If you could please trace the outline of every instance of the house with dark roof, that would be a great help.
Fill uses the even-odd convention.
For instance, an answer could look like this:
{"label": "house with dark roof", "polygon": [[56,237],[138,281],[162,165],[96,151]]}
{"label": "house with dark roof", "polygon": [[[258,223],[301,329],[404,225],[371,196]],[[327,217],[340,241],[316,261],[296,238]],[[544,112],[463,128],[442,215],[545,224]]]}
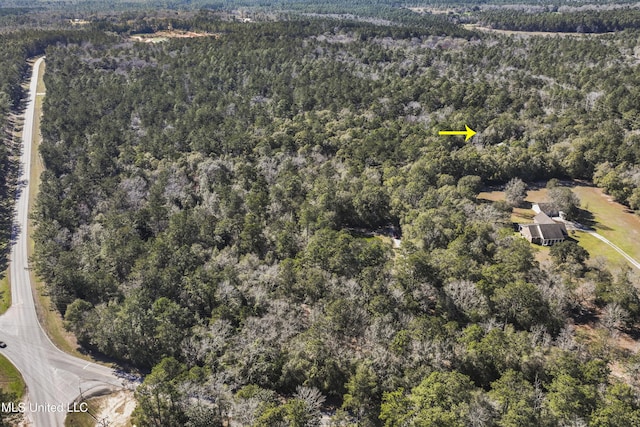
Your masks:
{"label": "house with dark roof", "polygon": [[558,210],[553,204],[549,203],[532,203],[532,209],[536,214],[543,213],[550,217],[559,217],[564,219],[564,212]]}
{"label": "house with dark roof", "polygon": [[564,241],[568,235],[566,228],[564,223],[555,221],[542,211],[533,217],[534,223],[532,224],[523,224],[519,227],[521,235],[523,236],[532,243],[538,244],[544,246],[549,246]]}

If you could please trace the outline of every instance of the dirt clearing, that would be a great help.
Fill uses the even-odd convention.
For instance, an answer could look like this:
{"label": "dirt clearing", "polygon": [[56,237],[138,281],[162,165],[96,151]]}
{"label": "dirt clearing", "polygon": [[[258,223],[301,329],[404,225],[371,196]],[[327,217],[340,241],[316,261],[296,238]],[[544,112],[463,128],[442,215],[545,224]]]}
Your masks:
{"label": "dirt clearing", "polygon": [[159,31],[154,33],[136,34],[131,35],[130,39],[134,41],[149,43],[156,43],[160,42],[165,41],[172,38],[188,38],[209,37],[213,37],[217,38],[220,37],[220,34],[210,33],[198,33],[189,31],[175,30],[167,30],[163,31]]}
{"label": "dirt clearing", "polygon": [[137,405],[132,391],[126,390],[104,396],[88,399],[87,403],[89,408],[89,413],[78,413],[70,414],[65,422],[65,426],[70,427],[83,427],[107,425],[111,427],[132,427],[131,415]]}

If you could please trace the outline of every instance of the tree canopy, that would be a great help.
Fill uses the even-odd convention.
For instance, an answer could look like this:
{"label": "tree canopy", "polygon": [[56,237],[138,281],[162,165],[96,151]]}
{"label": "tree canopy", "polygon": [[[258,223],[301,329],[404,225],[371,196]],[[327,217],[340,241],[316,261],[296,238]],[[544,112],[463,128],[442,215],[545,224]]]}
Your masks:
{"label": "tree canopy", "polygon": [[[470,31],[456,24],[457,16],[428,16],[395,7],[388,20],[343,18],[299,15],[244,22],[207,10],[170,18],[162,14],[97,16],[83,29],[34,34],[34,48],[10,57],[0,98],[9,112],[23,95],[18,83],[25,73],[24,57],[46,51],[47,63],[41,154],[46,168],[34,210],[35,267],[68,328],[85,348],[150,372],[137,392],[136,424],[145,426],[228,425],[231,420],[251,426],[319,425],[324,409],[341,425],[558,425],[564,423],[607,425],[608,420],[637,419],[637,384],[611,379],[609,363],[628,363],[626,357],[576,331],[578,294],[591,285],[592,310],[608,313],[601,329],[608,337],[635,327],[640,313],[634,275],[587,262],[588,255],[572,242],[552,248],[549,263],[537,263],[531,245],[514,234],[505,206],[476,199],[482,187],[511,184],[514,206],[521,202],[524,182],[557,178],[591,179],[633,208],[638,187],[637,100],[640,76],[636,65],[637,31],[598,37],[514,37]],[[554,202],[572,214],[578,203],[566,187],[554,187]],[[464,129],[466,124],[479,131],[472,140],[437,135],[441,129]],[[170,35],[144,44],[131,36],[158,30]],[[325,13],[340,13],[339,5],[327,2]],[[182,31],[194,31],[200,37],[172,37]],[[561,266],[578,266],[569,277]],[[291,8],[311,13],[297,2]]]}

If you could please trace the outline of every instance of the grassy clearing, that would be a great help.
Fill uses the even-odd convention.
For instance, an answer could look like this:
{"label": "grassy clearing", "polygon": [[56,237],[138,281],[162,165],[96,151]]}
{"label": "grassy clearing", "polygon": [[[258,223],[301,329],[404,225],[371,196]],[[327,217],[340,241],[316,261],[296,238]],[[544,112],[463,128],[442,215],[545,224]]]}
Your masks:
{"label": "grassy clearing", "polygon": [[[74,336],[65,330],[61,316],[54,308],[50,298],[47,293],[45,285],[38,279],[33,270],[30,271],[31,280],[35,287],[34,292],[39,321],[49,337],[56,346],[67,353],[88,360],[92,360],[87,356],[77,351],[78,345]],[[44,96],[36,96],[34,128],[34,139],[31,157],[31,171],[29,179],[30,184],[29,205],[31,209],[35,204],[40,182],[40,176],[44,169],[44,165],[39,154],[39,147],[41,140],[40,125]],[[39,69],[37,93],[45,93],[45,88],[43,78],[46,66],[44,62]],[[28,227],[29,239],[28,257],[32,258],[34,251],[34,242],[31,236],[33,225],[30,220]]]}
{"label": "grassy clearing", "polygon": [[622,205],[613,201],[598,188],[583,186],[575,186],[574,191],[581,200],[583,209],[590,211],[594,216],[594,227],[597,232],[611,241],[636,260],[640,260],[640,218]]}
{"label": "grassy clearing", "polygon": [[0,285],[0,315],[6,312],[11,305],[11,289],[9,276],[9,272],[8,270],[1,274]]}
{"label": "grassy clearing", "polygon": [[0,355],[0,387],[5,392],[11,393],[15,394],[18,400],[22,398],[25,392],[26,386],[22,377],[18,370],[14,366],[6,357]]}
{"label": "grassy clearing", "polygon": [[[530,208],[514,208],[510,220],[515,223],[532,223],[535,214]],[[490,192],[481,192],[477,197],[478,199],[490,201],[505,201],[505,195],[503,191],[492,191]],[[526,200],[528,202],[538,202],[546,200],[546,189],[541,190],[533,190],[529,191]]]}
{"label": "grassy clearing", "polygon": [[594,263],[596,257],[601,257],[605,258],[609,267],[619,268],[627,264],[626,259],[611,247],[600,240],[589,234],[577,230],[572,237],[579,242],[577,243],[588,251],[591,257],[588,263]]}
{"label": "grassy clearing", "polygon": [[[640,217],[628,211],[626,207],[614,202],[598,188],[584,185],[575,185],[571,188],[581,201],[582,208],[593,214],[594,218],[593,226],[597,232],[605,237],[618,246],[632,257],[640,260]],[[604,257],[609,265],[616,267],[620,267],[627,264],[626,260],[611,247],[587,233],[578,231],[571,236],[584,248],[588,251],[593,261],[597,256]],[[533,222],[534,213],[531,209],[515,208],[510,221],[518,223],[529,223]],[[531,202],[547,202],[547,188],[542,188],[528,191],[526,201]],[[504,191],[493,191],[480,193],[477,198],[492,201],[504,200]],[[544,259],[545,247],[535,256],[539,261]],[[548,248],[546,252],[548,257]]]}

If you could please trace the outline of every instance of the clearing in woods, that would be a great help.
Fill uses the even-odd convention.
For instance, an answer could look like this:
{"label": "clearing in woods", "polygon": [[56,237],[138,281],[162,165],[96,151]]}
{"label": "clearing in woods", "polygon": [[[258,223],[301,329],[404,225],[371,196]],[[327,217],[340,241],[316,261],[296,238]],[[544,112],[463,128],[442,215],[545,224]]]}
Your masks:
{"label": "clearing in woods", "polygon": [[[636,260],[640,260],[640,218],[623,205],[613,201],[598,188],[573,181],[569,186],[581,200],[581,208],[594,216],[587,225],[610,241]],[[624,257],[617,252],[611,247],[594,236],[578,230],[570,234],[576,241],[590,253],[592,260],[597,257],[604,257],[610,265],[618,267],[628,264]],[[548,201],[546,189],[543,182],[527,193],[526,202],[544,202]],[[529,223],[533,221],[534,212],[528,208],[515,208],[510,219],[517,223]],[[477,198],[492,201],[504,200],[504,191],[492,191],[480,193]]]}
{"label": "clearing in woods", "polygon": [[163,31],[159,31],[152,33],[132,34],[130,37],[131,40],[140,42],[151,43],[157,43],[166,41],[171,38],[186,38],[209,37],[220,37],[220,34],[210,33],[198,33],[189,31],[177,30],[165,30]]}
{"label": "clearing in woods", "polygon": [[512,36],[530,37],[532,36],[555,37],[593,37],[605,34],[612,34],[610,33],[587,33],[565,32],[554,32],[532,31],[504,30],[481,26],[477,24],[463,24],[462,26],[466,29],[471,31],[476,30],[485,32],[489,32]]}

